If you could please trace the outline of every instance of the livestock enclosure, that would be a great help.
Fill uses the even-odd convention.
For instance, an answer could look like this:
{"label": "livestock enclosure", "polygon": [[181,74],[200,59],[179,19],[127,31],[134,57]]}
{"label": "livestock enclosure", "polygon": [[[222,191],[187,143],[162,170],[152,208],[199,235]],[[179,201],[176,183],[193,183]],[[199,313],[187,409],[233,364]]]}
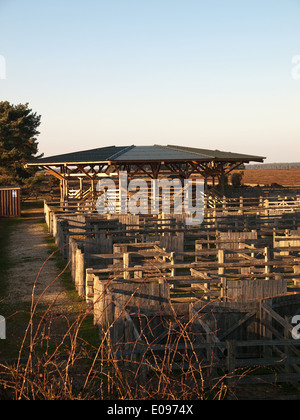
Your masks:
{"label": "livestock enclosure", "polygon": [[[300,314],[300,197],[219,198],[205,195],[205,220],[198,226],[186,226],[184,215],[120,215],[101,215],[94,211],[92,202],[83,201],[69,202],[63,206],[59,203],[45,203],[44,210],[46,223],[69,267],[77,291],[93,314],[94,324],[99,330],[99,339],[106,340],[119,367],[131,372],[142,382],[159,368],[190,372],[201,364],[201,380],[204,387],[214,386],[224,374],[228,384],[300,382],[300,340],[295,339],[293,317]],[[166,364],[166,348],[168,353]]]}

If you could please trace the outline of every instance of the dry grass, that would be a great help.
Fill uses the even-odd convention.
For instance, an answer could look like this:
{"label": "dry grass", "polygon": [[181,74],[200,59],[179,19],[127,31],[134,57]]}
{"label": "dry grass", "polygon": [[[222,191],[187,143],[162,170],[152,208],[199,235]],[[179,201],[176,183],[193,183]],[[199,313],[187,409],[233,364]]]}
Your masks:
{"label": "dry grass", "polygon": [[[195,342],[191,338],[190,331],[191,323],[186,324],[175,317],[171,323],[160,317],[165,329],[165,341],[160,351],[154,350],[155,336],[149,323],[142,322],[142,314],[138,313],[140,325],[144,325],[139,337],[134,338],[130,325],[122,336],[115,340],[120,320],[124,320],[122,310],[111,324],[100,330],[98,345],[93,345],[87,340],[82,338],[81,331],[82,326],[93,310],[93,305],[71,322],[65,315],[59,319],[60,330],[57,334],[57,319],[54,309],[55,299],[42,314],[38,312],[38,300],[35,296],[33,288],[30,318],[19,351],[19,355],[15,362],[0,363],[0,399],[23,400],[88,400],[92,399],[103,400],[112,399],[133,400],[144,399],[155,400],[222,399],[227,395],[226,377],[221,375],[208,389],[204,379],[212,368],[194,347]],[[60,328],[64,322],[64,333]]]}

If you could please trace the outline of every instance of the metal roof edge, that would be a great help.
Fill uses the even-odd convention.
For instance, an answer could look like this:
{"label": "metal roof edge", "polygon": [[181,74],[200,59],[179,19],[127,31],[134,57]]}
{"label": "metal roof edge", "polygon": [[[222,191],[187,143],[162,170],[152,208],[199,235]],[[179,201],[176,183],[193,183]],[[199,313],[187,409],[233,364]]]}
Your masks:
{"label": "metal roof edge", "polygon": [[[175,150],[188,152],[197,154],[201,156],[207,156],[211,158],[218,159],[219,159],[219,157],[203,153],[194,148],[190,147],[179,146],[173,145],[167,145],[166,148],[169,148]],[[261,156],[244,154],[232,152],[227,152],[219,150],[215,150],[201,149],[207,152],[209,151],[218,153],[218,152],[230,155],[235,155],[249,160],[263,160],[267,158]],[[226,157],[229,159],[237,159],[230,156]]]}
{"label": "metal roof edge", "polygon": [[[165,146],[160,146],[167,149],[184,152],[187,153],[193,153],[202,157],[215,158],[215,156],[204,153],[200,153],[196,148],[187,148],[183,146],[169,145]],[[206,149],[202,149],[206,151],[208,150]],[[190,150],[187,150],[188,149]]]}

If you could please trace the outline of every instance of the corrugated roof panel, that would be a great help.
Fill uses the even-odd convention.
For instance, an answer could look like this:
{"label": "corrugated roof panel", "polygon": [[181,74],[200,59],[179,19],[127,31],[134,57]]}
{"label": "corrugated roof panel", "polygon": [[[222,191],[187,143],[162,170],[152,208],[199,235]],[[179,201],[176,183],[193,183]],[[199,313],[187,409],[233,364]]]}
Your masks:
{"label": "corrugated roof panel", "polygon": [[197,156],[193,153],[188,152],[179,150],[174,150],[159,146],[155,145],[156,146],[136,146],[121,154],[115,159],[110,160],[123,161],[158,161],[165,160],[163,161],[174,160],[182,161],[187,160],[192,160],[196,158],[204,160],[208,158],[204,156],[200,157],[198,154]]}
{"label": "corrugated roof panel", "polygon": [[259,156],[244,154],[228,152],[217,150],[203,149],[187,147],[174,145],[169,145],[165,147],[173,150],[183,151],[198,154],[202,156],[206,156],[213,159],[252,159],[265,159],[267,158]]}
{"label": "corrugated roof panel", "polygon": [[70,153],[48,157],[36,160],[28,163],[39,163],[43,164],[50,163],[48,164],[61,163],[68,163],[91,162],[96,162],[107,161],[112,156],[123,151],[123,150],[128,148],[124,146],[121,147],[111,146],[107,147],[88,150]]}

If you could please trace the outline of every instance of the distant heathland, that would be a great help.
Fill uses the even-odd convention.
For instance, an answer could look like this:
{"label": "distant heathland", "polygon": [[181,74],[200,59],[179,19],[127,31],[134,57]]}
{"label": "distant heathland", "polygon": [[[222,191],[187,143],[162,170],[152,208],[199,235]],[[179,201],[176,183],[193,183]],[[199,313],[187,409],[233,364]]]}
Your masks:
{"label": "distant heathland", "polygon": [[294,162],[292,163],[278,163],[258,164],[253,164],[245,165],[245,168],[246,170],[251,169],[291,169],[300,168],[300,162]]}

